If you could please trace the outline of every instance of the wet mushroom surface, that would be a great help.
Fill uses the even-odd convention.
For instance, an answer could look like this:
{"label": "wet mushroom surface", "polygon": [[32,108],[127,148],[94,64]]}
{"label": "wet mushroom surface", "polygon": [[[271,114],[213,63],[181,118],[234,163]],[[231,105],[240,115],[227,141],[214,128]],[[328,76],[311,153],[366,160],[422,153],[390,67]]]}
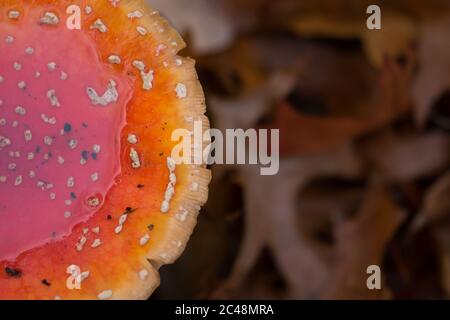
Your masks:
{"label": "wet mushroom surface", "polygon": [[[124,299],[147,298],[159,284],[158,267],[172,262],[181,254],[195,224],[199,208],[206,200],[210,174],[203,165],[178,164],[170,155],[176,142],[171,140],[171,133],[178,128],[192,130],[195,121],[200,121],[205,129],[209,126],[205,111],[204,98],[192,60],[177,55],[185,45],[176,31],[143,1],[10,1],[0,0],[0,218],[0,299]],[[77,15],[80,19],[79,29],[70,27]]]}

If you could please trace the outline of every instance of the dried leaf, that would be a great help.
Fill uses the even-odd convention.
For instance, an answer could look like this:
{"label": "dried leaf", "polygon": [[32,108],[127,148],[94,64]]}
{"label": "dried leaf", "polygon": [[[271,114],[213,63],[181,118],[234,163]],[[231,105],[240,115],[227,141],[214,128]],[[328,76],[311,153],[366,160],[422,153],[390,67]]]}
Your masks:
{"label": "dried leaf", "polygon": [[[380,87],[381,93],[374,107],[370,116],[353,116],[318,117],[305,115],[296,112],[285,103],[280,104],[276,112],[276,118],[273,124],[269,125],[273,128],[280,128],[280,151],[285,155],[316,153],[335,148],[356,137],[387,124],[408,110],[409,106],[406,94],[412,70],[411,65],[403,69],[389,59],[385,63],[384,69],[382,74]],[[412,56],[408,60],[412,63]]]}
{"label": "dried leaf", "polygon": [[404,14],[394,11],[386,9],[382,11],[382,29],[376,31],[367,29],[366,24],[366,16],[363,11],[352,15],[346,13],[340,14],[325,15],[321,12],[316,14],[306,14],[300,16],[292,22],[292,26],[293,30],[304,36],[323,37],[328,37],[340,39],[351,39],[358,38],[363,42],[365,50],[369,59],[374,66],[382,67],[385,55],[392,57],[397,57],[403,55],[408,49],[416,38],[417,33],[416,24],[412,18]]}
{"label": "dried leaf", "polygon": [[389,242],[398,228],[405,219],[405,213],[395,205],[384,187],[375,184],[368,189],[365,200],[359,214],[352,220],[339,226],[336,232],[336,236],[338,240],[337,264],[334,268],[330,278],[330,282],[324,293],[323,298],[328,299],[373,299],[386,298],[388,293],[387,289],[384,284],[381,290],[369,290],[366,283],[368,276],[366,272],[368,266],[373,265],[381,266],[383,255]]}
{"label": "dried leaf", "polygon": [[[349,148],[344,148],[336,152],[329,154],[286,160],[281,163],[280,172],[275,176],[261,176],[257,167],[241,167],[240,172],[243,179],[244,197],[246,216],[246,230],[241,248],[230,277],[224,287],[231,288],[237,288],[254,266],[263,248],[269,248],[290,291],[291,297],[302,298],[317,296],[325,284],[326,276],[329,268],[324,259],[298,232],[295,200],[299,191],[310,181],[318,177],[327,176],[333,176],[354,177],[360,172],[360,166],[358,160]],[[335,160],[329,162],[330,157]]]}
{"label": "dried leaf", "polygon": [[444,91],[450,89],[450,44],[448,40],[450,36],[450,20],[444,20],[432,21],[425,24],[421,29],[419,44],[419,58],[420,66],[419,73],[414,83],[412,94],[415,104],[414,114],[416,120],[419,125],[423,126],[428,118],[432,105]]}
{"label": "dried leaf", "polygon": [[420,135],[400,136],[391,133],[387,133],[378,137],[369,147],[370,160],[378,175],[389,181],[405,182],[413,180],[433,174],[443,169],[448,165],[450,158],[450,141],[449,136],[441,133],[432,133]]}
{"label": "dried leaf", "polygon": [[426,224],[447,216],[450,214],[450,202],[448,198],[450,194],[450,172],[441,177],[428,189],[426,194],[424,198],[423,204],[421,208],[412,225],[413,231],[417,231],[420,227],[421,228]]}

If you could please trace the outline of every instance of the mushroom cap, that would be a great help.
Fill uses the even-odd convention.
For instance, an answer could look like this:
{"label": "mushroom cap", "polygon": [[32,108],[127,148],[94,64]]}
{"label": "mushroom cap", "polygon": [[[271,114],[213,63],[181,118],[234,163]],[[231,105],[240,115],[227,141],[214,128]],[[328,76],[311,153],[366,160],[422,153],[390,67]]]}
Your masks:
{"label": "mushroom cap", "polygon": [[[142,0],[79,1],[21,0],[0,0],[0,147],[0,217],[0,299],[146,299],[159,284],[158,270],[162,265],[174,262],[182,252],[193,230],[200,207],[207,199],[210,173],[203,164],[175,164],[171,154],[178,142],[170,138],[175,129],[193,130],[195,122],[201,123],[203,131],[209,128],[209,122],[205,115],[204,95],[196,73],[193,60],[177,56],[185,44],[177,32]],[[77,14],[82,22],[77,30]]]}

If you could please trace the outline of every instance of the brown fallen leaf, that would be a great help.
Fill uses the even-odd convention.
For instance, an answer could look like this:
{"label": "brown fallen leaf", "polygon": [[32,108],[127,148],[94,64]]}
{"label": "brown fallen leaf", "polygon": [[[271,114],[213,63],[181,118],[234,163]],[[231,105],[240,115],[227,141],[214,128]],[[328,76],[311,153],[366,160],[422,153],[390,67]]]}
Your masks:
{"label": "brown fallen leaf", "polygon": [[307,241],[319,251],[328,256],[329,263],[332,264],[334,255],[336,240],[334,236],[334,232],[335,226],[340,224],[354,216],[361,205],[364,193],[365,182],[358,179],[334,178],[325,177],[316,179],[307,184],[302,190],[297,200],[299,227],[299,231],[304,239]]}
{"label": "brown fallen leaf", "polygon": [[421,0],[399,0],[395,1],[385,0],[342,0],[338,1],[332,0],[301,1],[297,0],[285,0],[281,1],[261,0],[228,0],[228,3],[240,11],[260,12],[273,15],[273,19],[277,19],[282,20],[288,18],[296,17],[301,13],[316,14],[321,11],[324,15],[356,15],[361,13],[365,14],[367,6],[377,4],[383,9],[392,10],[407,13],[410,15],[421,18],[428,18],[445,14],[448,10],[450,5],[446,0],[428,0],[426,3]]}
{"label": "brown fallen leaf", "polygon": [[450,44],[448,40],[450,36],[450,19],[445,20],[429,21],[422,26],[420,36],[418,57],[420,65],[419,73],[415,79],[412,94],[415,106],[414,111],[415,118],[418,125],[423,126],[428,118],[432,106],[437,100],[441,94],[450,89]]}
{"label": "brown fallen leaf", "polygon": [[433,222],[450,215],[450,202],[448,198],[450,194],[450,173],[447,173],[439,178],[428,190],[424,198],[422,206],[419,211],[414,220],[411,227],[412,231],[416,232],[427,224]]}
{"label": "brown fallen leaf", "polygon": [[385,125],[406,112],[410,107],[407,96],[408,86],[412,71],[413,53],[410,54],[406,68],[402,68],[390,59],[386,60],[380,83],[380,91],[378,101],[373,107],[371,115],[363,117],[353,116],[342,116],[320,117],[304,115],[295,111],[286,103],[281,103],[277,109],[274,123],[270,124],[270,128],[280,128],[280,150],[283,155],[318,153],[335,148],[356,137]]}
{"label": "brown fallen leaf", "polygon": [[387,245],[400,225],[406,217],[405,212],[394,204],[389,194],[382,185],[373,185],[368,188],[367,193],[359,214],[352,220],[342,224],[336,229],[337,247],[336,258],[337,262],[329,278],[329,283],[322,296],[325,299],[379,299],[388,297],[388,289],[382,284],[382,290],[368,290],[366,282],[369,275],[366,272],[368,266],[373,265],[381,266],[384,253]]}
{"label": "brown fallen leaf", "polygon": [[367,16],[364,9],[359,12],[356,10],[326,15],[322,11],[315,14],[302,14],[291,22],[292,29],[303,36],[318,37],[329,37],[339,39],[350,39],[359,38],[362,42],[369,60],[373,65],[382,68],[384,56],[396,57],[404,55],[415,39],[417,34],[416,22],[409,16],[399,12],[387,9],[382,9],[382,26],[381,30],[369,30],[366,25]]}
{"label": "brown fallen leaf", "polygon": [[446,294],[445,298],[450,298],[450,234],[449,230],[450,226],[450,221],[447,216],[446,220],[442,218],[440,223],[435,225],[433,229],[434,236],[438,244],[438,248],[440,253],[441,277],[441,284]]}
{"label": "brown fallen leaf", "polygon": [[263,249],[268,247],[282,276],[288,287],[289,297],[300,298],[317,297],[323,288],[329,267],[323,255],[315,250],[299,233],[296,201],[299,191],[310,181],[318,177],[329,176],[354,177],[360,173],[360,165],[351,148],[346,147],[332,153],[293,159],[287,159],[282,161],[279,174],[275,176],[261,176],[258,167],[242,166],[238,168],[241,176],[244,190],[245,216],[245,233],[240,251],[229,278],[219,291],[223,297],[224,292],[236,291],[254,266]]}
{"label": "brown fallen leaf", "polygon": [[450,158],[450,137],[444,133],[411,134],[407,136],[401,136],[391,132],[387,132],[378,136],[372,142],[367,145],[369,160],[377,175],[387,181],[392,182],[406,182],[437,173],[448,165]]}

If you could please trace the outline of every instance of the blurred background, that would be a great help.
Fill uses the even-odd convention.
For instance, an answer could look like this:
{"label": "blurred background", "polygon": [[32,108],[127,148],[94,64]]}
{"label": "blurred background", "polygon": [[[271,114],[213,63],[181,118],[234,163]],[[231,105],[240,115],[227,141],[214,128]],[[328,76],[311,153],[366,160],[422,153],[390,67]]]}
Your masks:
{"label": "blurred background", "polygon": [[[214,166],[209,200],[199,217],[198,225],[182,257],[174,265],[162,267],[161,276],[164,280],[152,299],[229,299],[421,299],[450,297],[450,171],[449,163],[450,101],[450,2],[441,0],[408,0],[386,1],[346,0],[148,0],[150,4],[170,20],[183,35],[189,45],[181,54],[195,58],[200,79],[205,91],[209,116],[214,128],[279,128],[281,137],[281,162],[279,175],[260,176],[258,167],[221,165]],[[379,265],[382,273],[382,290],[368,290],[366,269],[371,264]],[[368,30],[366,8],[374,3],[381,7],[381,30]]]}

